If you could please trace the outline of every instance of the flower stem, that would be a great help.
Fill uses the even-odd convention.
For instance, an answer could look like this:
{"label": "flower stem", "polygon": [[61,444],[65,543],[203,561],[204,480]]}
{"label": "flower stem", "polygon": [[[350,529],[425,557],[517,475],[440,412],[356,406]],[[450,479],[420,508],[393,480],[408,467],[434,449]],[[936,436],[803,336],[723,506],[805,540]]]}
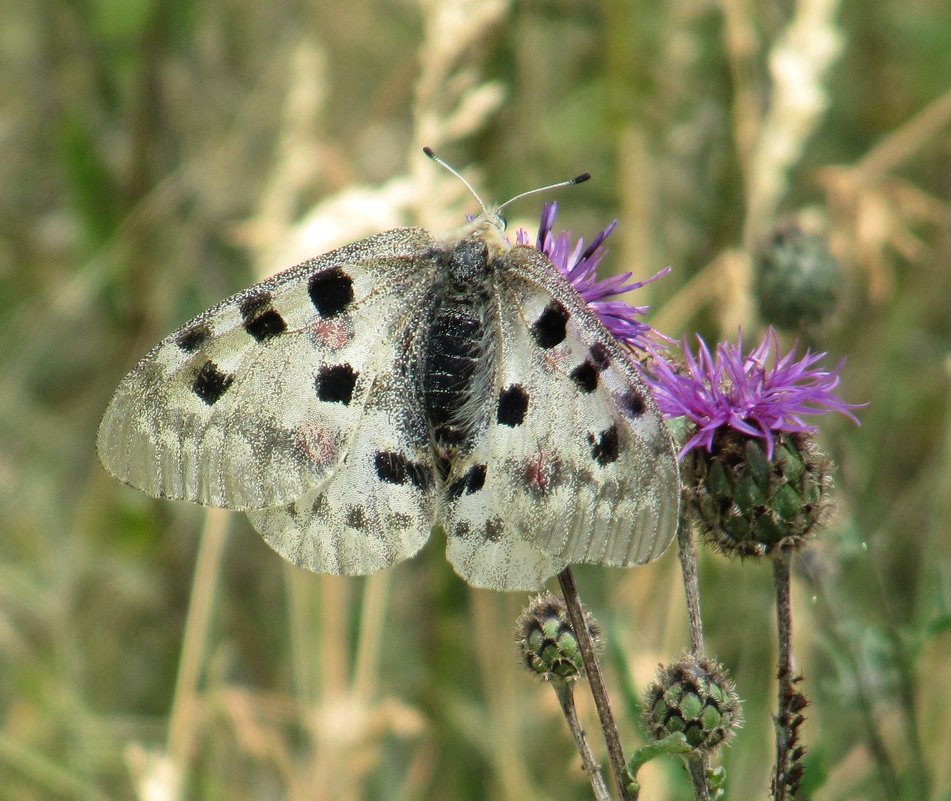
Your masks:
{"label": "flower stem", "polygon": [[569,728],[572,733],[586,773],[588,774],[596,801],[611,801],[611,797],[606,786],[600,767],[593,754],[587,741],[585,733],[578,718],[573,695],[573,684],[563,680],[556,680],[551,683],[557,696]]}
{"label": "flower stem", "polygon": [[[678,555],[681,566],[688,615],[691,650],[692,655],[699,658],[703,655],[704,645],[695,541],[692,529],[681,512],[678,527]],[[700,756],[686,758],[688,770],[697,801],[708,801],[710,797],[707,775],[709,764],[709,757],[704,754]]]}
{"label": "flower stem", "polygon": [[621,797],[625,801],[633,801],[628,785],[625,760],[617,727],[611,709],[598,658],[587,625],[578,591],[570,565],[557,575],[564,596],[569,617],[579,645],[588,681],[600,721],[609,756],[612,772]]}
{"label": "flower stem", "polygon": [[678,554],[681,566],[686,599],[690,633],[691,653],[697,657],[702,656],[704,648],[697,565],[696,549],[692,530],[681,513],[678,528]]}
{"label": "flower stem", "polygon": [[710,801],[710,794],[707,779],[708,758],[706,756],[694,755],[685,757],[685,760],[693,788],[696,801]]}
{"label": "flower stem", "polygon": [[792,647],[792,614],[790,584],[791,551],[783,551],[772,560],[775,585],[779,659],[777,676],[778,680],[777,701],[775,762],[772,785],[773,801],[786,801],[797,794],[803,771],[802,760],[805,749],[798,745],[798,730],[804,720],[801,714],[807,703],[805,696],[795,687],[802,677],[795,674]]}

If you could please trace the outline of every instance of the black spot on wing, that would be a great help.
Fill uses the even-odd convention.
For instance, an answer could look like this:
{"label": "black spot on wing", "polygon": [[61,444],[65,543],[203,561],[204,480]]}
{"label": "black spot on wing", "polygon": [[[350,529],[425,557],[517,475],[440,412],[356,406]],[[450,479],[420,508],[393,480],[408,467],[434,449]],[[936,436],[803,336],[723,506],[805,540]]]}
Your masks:
{"label": "black spot on wing", "polygon": [[588,433],[588,441],[591,447],[591,456],[602,467],[617,460],[620,452],[620,443],[617,425],[613,425],[596,435]]}
{"label": "black spot on wing", "polygon": [[354,299],[352,278],[340,267],[335,267],[315,274],[311,277],[308,286],[308,290],[311,301],[320,316],[326,318],[333,317],[345,310]]}
{"label": "black spot on wing", "polygon": [[206,324],[199,324],[183,330],[178,333],[175,340],[177,346],[183,351],[187,353],[194,353],[211,338],[211,330]]}
{"label": "black spot on wing", "polygon": [[497,409],[497,423],[511,427],[519,425],[523,422],[529,403],[529,395],[520,384],[513,384],[500,391]]}
{"label": "black spot on wing", "polygon": [[459,498],[463,493],[468,494],[472,494],[482,489],[484,485],[486,476],[487,468],[486,464],[477,464],[470,467],[468,471],[461,477],[452,483],[447,490],[449,497],[453,499]]}
{"label": "black spot on wing", "polygon": [[570,376],[575,383],[582,392],[589,393],[594,392],[598,384],[598,371],[594,363],[589,360],[586,360],[571,371]]}
{"label": "black spot on wing", "polygon": [[590,359],[599,372],[604,371],[609,366],[611,359],[609,350],[602,342],[596,342],[590,349]]}
{"label": "black spot on wing", "polygon": [[402,485],[409,481],[418,488],[427,488],[432,485],[433,478],[431,469],[423,464],[411,461],[401,454],[394,452],[376,452],[374,459],[374,465],[378,478],[384,482],[396,485]]}
{"label": "black spot on wing", "polygon": [[192,386],[192,390],[197,397],[210,406],[215,404],[228,389],[234,380],[234,376],[223,372],[210,360],[200,367]]}
{"label": "black spot on wing", "polygon": [[352,399],[354,387],[359,373],[354,371],[350,364],[345,363],[321,368],[315,378],[315,386],[318,399],[325,402],[336,402],[345,405],[349,405]]}
{"label": "black spot on wing", "polygon": [[635,418],[640,417],[646,411],[647,405],[642,390],[634,386],[630,386],[622,399],[622,410],[628,417]]}
{"label": "black spot on wing", "polygon": [[531,327],[532,334],[539,346],[544,349],[550,349],[561,343],[566,337],[566,324],[569,317],[569,313],[562,304],[552,300]]}
{"label": "black spot on wing", "polygon": [[282,334],[286,331],[286,323],[280,314],[271,307],[272,297],[270,292],[264,291],[258,291],[247,294],[239,301],[239,310],[242,316],[243,326],[248,334],[260,342]]}
{"label": "black spot on wing", "polygon": [[248,334],[260,342],[279,335],[285,332],[287,328],[286,323],[279,313],[273,309],[269,309],[251,320],[245,322],[244,327]]}

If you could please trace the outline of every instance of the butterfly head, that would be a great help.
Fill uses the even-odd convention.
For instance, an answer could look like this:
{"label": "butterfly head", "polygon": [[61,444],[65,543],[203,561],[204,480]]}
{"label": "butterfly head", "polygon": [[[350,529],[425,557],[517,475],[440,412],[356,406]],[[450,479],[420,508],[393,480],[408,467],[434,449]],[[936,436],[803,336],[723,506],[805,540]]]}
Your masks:
{"label": "butterfly head", "polygon": [[515,201],[531,195],[565,186],[579,184],[590,179],[590,173],[584,173],[573,178],[518,194],[498,206],[487,207],[470,183],[458,172],[435,154],[431,148],[425,146],[423,150],[426,156],[458,178],[469,190],[480,204],[483,213],[470,220],[469,224],[443,238],[448,241],[471,239],[479,239],[485,243],[490,254],[497,254],[508,250],[513,246],[505,238],[506,221],[502,214],[502,209]]}
{"label": "butterfly head", "polygon": [[501,214],[498,207],[484,208],[482,212],[456,233],[456,239],[473,239],[481,241],[485,244],[490,255],[497,255],[509,250],[512,246],[505,236],[506,220]]}

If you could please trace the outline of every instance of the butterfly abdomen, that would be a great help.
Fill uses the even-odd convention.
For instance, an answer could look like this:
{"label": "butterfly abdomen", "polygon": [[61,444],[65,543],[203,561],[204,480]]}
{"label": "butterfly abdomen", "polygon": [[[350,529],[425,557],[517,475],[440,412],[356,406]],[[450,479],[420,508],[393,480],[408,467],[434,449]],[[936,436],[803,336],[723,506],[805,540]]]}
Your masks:
{"label": "butterfly abdomen", "polygon": [[484,243],[478,240],[464,240],[437,255],[440,271],[434,287],[434,294],[422,351],[420,382],[425,413],[436,447],[465,451],[485,425],[484,393],[491,380],[494,364],[494,352],[489,321],[491,268]]}

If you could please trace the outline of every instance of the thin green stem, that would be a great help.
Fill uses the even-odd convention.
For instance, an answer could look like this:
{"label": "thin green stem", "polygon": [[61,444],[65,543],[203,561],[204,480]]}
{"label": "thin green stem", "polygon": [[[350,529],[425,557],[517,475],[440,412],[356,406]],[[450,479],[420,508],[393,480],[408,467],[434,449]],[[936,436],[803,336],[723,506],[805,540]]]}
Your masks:
{"label": "thin green stem", "polygon": [[707,778],[708,760],[706,755],[688,755],[685,759],[695,797],[699,801],[710,801],[710,793]]}
{"label": "thin green stem", "polygon": [[[692,655],[699,659],[703,656],[704,642],[701,612],[696,547],[692,529],[681,510],[678,528],[678,555],[681,566],[688,615],[691,650]],[[697,801],[709,801],[710,795],[707,774],[709,767],[709,756],[704,752],[701,756],[686,757],[688,771]]]}
{"label": "thin green stem", "polygon": [[798,680],[794,672],[792,645],[792,613],[790,587],[790,572],[791,552],[783,551],[773,559],[774,582],[775,586],[778,642],[778,672],[775,759],[772,788],[774,801],[786,801],[790,796],[790,789],[797,787],[799,776],[794,774],[797,761],[794,750],[798,734],[797,730],[802,718],[797,719],[796,699],[801,697],[795,685]]}

